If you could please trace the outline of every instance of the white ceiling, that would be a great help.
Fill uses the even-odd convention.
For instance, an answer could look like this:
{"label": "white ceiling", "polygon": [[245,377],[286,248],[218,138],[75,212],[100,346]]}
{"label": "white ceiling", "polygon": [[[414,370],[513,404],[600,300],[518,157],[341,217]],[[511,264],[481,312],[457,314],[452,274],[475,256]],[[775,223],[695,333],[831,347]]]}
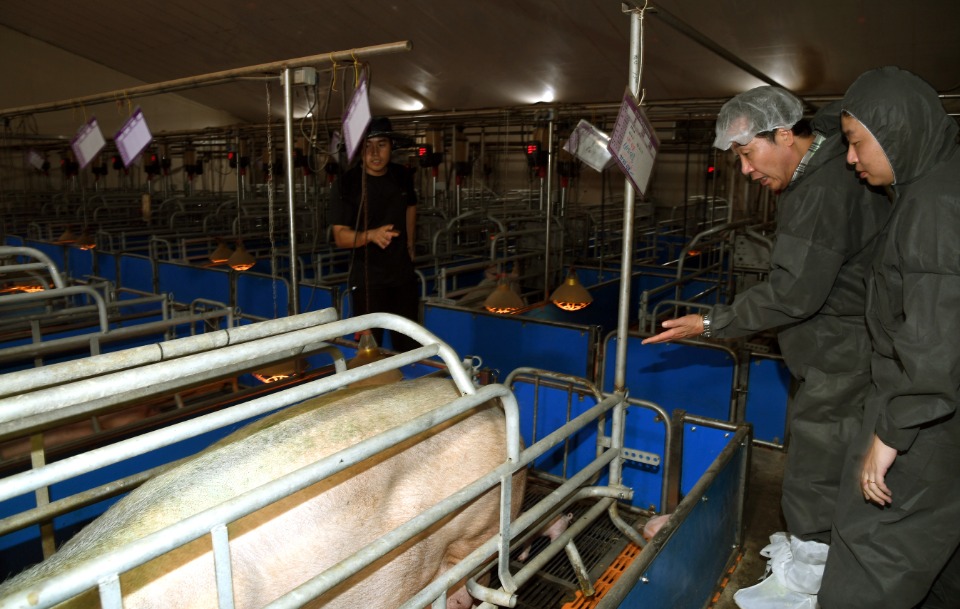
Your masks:
{"label": "white ceiling", "polygon": [[[407,40],[412,43],[412,51],[371,59],[373,112],[397,115],[418,100],[427,112],[510,107],[531,104],[552,89],[556,105],[618,102],[627,83],[629,20],[619,0],[244,0],[167,0],[147,3],[124,0],[4,0],[0,8],[0,24],[148,83],[152,83],[274,61]],[[801,3],[766,0],[653,0],[644,20],[643,84],[648,102],[659,104],[678,100],[723,99],[762,82],[678,30],[677,21],[798,94],[815,97],[840,95],[858,74],[877,65],[895,64],[917,72],[944,94],[960,87],[960,3],[956,0],[810,0]],[[263,85],[250,84],[199,88],[180,94],[254,123],[265,117]],[[63,91],[63,99],[95,92]],[[341,101],[333,100],[331,113],[338,114]]]}

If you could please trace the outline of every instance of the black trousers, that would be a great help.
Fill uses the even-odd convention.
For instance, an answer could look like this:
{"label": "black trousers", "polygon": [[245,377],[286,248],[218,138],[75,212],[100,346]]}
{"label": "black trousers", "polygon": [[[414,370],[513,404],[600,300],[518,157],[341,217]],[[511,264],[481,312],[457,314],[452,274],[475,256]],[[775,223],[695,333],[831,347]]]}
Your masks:
{"label": "black trousers", "polygon": [[[355,315],[377,312],[393,313],[419,323],[419,294],[418,285],[415,279],[398,286],[372,286],[356,285],[352,293],[352,308]],[[393,350],[399,352],[408,351],[420,346],[419,342],[403,334],[395,332],[390,332],[391,346]],[[371,331],[379,346],[384,346],[384,329],[376,328]]]}

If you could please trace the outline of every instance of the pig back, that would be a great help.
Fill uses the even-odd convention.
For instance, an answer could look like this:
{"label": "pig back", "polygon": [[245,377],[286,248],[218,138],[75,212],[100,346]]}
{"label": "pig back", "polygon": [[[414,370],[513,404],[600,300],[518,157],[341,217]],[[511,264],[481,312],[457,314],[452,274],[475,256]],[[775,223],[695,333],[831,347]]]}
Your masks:
{"label": "pig back", "polygon": [[[242,609],[262,606],[299,585],[502,463],[506,459],[503,412],[497,404],[487,404],[249,515],[229,525],[236,605]],[[245,427],[131,493],[74,538],[26,580],[40,578],[162,528],[414,418],[459,396],[450,380],[426,379],[379,387],[335,392],[287,409]],[[341,607],[394,607],[497,532],[499,494],[496,488],[318,599],[312,606]],[[208,535],[121,576],[126,607],[216,607],[212,557]],[[22,587],[14,580],[7,588]],[[514,496],[518,507],[522,490]]]}

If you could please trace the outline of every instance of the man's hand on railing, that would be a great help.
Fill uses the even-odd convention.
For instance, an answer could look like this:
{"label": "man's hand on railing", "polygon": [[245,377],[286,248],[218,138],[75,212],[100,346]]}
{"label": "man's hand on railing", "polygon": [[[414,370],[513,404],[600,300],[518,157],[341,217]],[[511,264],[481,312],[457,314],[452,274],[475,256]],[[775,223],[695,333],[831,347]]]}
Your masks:
{"label": "man's hand on railing", "polygon": [[703,317],[701,314],[690,314],[679,318],[664,321],[662,324],[664,331],[660,333],[642,340],[642,344],[650,344],[664,342],[689,338],[698,336],[702,334],[704,330]]}

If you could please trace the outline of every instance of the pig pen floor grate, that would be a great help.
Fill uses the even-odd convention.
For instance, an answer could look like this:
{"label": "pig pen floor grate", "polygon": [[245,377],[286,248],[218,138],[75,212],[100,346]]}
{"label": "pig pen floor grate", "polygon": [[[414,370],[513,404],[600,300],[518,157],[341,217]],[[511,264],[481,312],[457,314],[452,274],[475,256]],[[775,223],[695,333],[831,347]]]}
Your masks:
{"label": "pig pen floor grate", "polygon": [[[517,609],[559,609],[566,603],[572,601],[579,589],[574,571],[565,553],[561,551],[555,556],[530,580],[521,587],[517,596]],[[588,571],[591,582],[596,582],[618,557],[630,541],[613,524],[608,517],[602,516],[574,538],[574,542]],[[548,495],[557,486],[532,476],[528,481],[524,499],[523,510],[527,509]],[[648,517],[641,515],[633,517],[632,513],[621,510],[620,515],[640,531]],[[530,557],[535,556],[549,544],[549,540],[543,536],[533,539]],[[587,500],[573,504],[570,509],[576,519],[595,503]],[[524,548],[522,544],[511,553],[512,571],[516,572],[524,565],[516,559]],[[495,589],[501,585],[493,568],[491,587]]]}

